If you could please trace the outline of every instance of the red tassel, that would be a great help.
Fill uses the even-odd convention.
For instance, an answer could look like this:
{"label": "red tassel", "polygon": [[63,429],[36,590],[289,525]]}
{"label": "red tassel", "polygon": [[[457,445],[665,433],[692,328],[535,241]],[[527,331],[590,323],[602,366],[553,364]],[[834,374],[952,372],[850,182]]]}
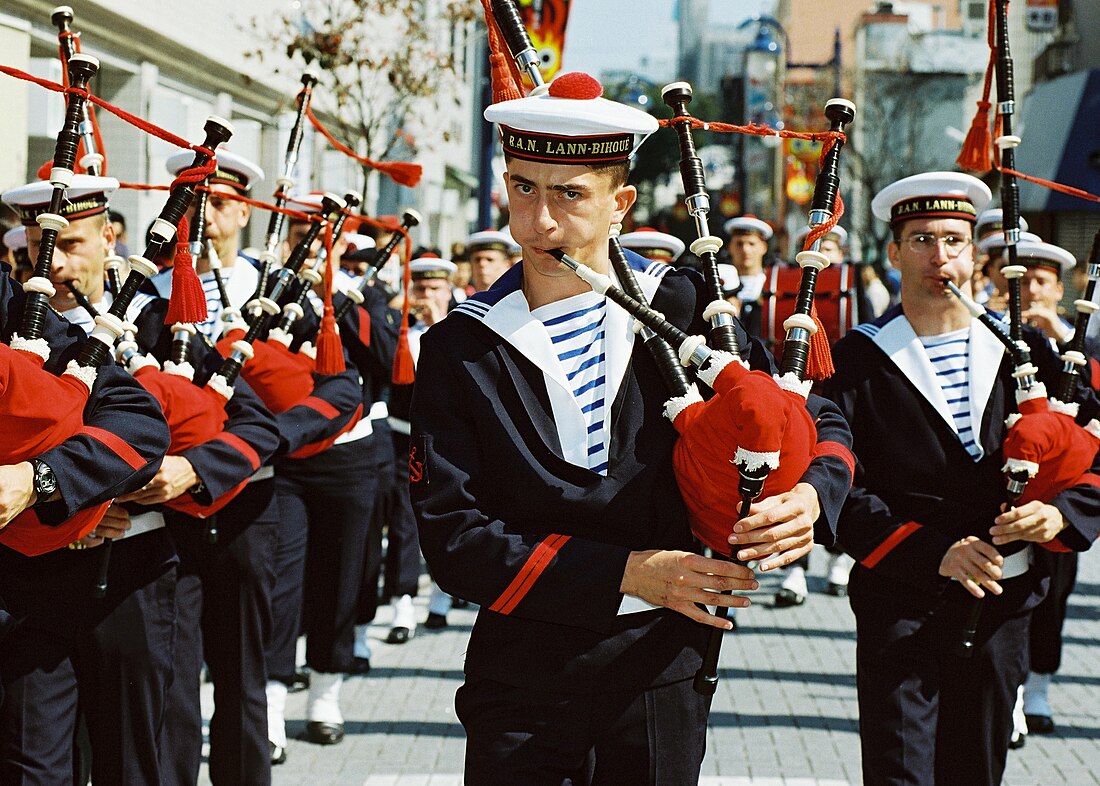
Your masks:
{"label": "red tassel", "polygon": [[807,361],[806,378],[818,382],[830,377],[836,372],[831,357],[831,351],[827,334],[823,325],[820,320],[815,305],[811,310],[811,315],[817,328],[810,340]]}
{"label": "red tassel", "polygon": [[422,176],[423,169],[421,165],[405,162],[380,162],[374,167],[379,171],[387,175],[398,184],[413,188],[419,183]]}
{"label": "red tassel", "polygon": [[410,308],[411,270],[409,262],[411,258],[411,241],[406,233],[405,240],[406,260],[403,271],[402,283],[403,287],[403,302],[401,312],[401,324],[394,362],[392,382],[398,385],[406,385],[413,384],[415,377],[415,363],[412,355],[408,337]]}
{"label": "red tassel", "polygon": [[992,137],[990,132],[989,115],[991,105],[990,98],[997,55],[996,41],[994,33],[995,25],[995,2],[990,2],[988,8],[987,40],[990,52],[984,77],[982,96],[977,103],[977,109],[956,161],[962,169],[978,173],[988,172],[992,167]]}
{"label": "red tassel", "polygon": [[332,301],[333,278],[332,225],[326,224],[324,240],[326,252],[326,262],[323,281],[324,293],[324,307],[322,320],[316,343],[316,372],[323,375],[341,374],[346,368],[343,356],[342,344],[339,337]]}
{"label": "red tassel", "polygon": [[988,101],[978,101],[978,107],[962,146],[960,153],[956,160],[957,164],[964,170],[980,173],[988,172],[991,168],[991,153],[992,143],[989,125],[989,111],[992,104]]}
{"label": "red tassel", "polygon": [[392,380],[393,384],[400,385],[409,385],[415,382],[415,364],[409,344],[408,333],[408,327],[407,322],[401,327],[395,355]]}
{"label": "red tassel", "polygon": [[187,218],[182,217],[177,228],[172,277],[172,289],[169,305],[165,319],[165,324],[184,323],[197,323],[205,321],[208,315],[206,299],[202,284],[194,268],[188,242],[189,228]]}
{"label": "red tassel", "polygon": [[328,304],[325,308],[320,331],[318,335],[316,346],[316,372],[323,375],[341,374],[346,368],[343,356],[342,346],[337,329],[332,305]]}

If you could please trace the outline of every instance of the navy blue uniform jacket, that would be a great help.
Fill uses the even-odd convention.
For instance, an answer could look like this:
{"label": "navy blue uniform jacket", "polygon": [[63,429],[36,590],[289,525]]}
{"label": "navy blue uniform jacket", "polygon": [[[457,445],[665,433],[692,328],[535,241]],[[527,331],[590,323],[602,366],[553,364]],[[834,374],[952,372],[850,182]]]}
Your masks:
{"label": "navy blue uniform jacket", "polygon": [[[662,609],[619,615],[623,571],[630,551],[652,549],[697,550],[670,461],[676,433],[662,411],[667,394],[653,361],[640,341],[635,342],[611,412],[610,469],[605,477],[564,460],[542,369],[462,307],[423,335],[413,396],[410,480],[422,548],[437,582],[446,591],[482,605],[467,651],[466,673],[515,685],[566,691],[633,691],[690,677],[697,669],[708,629],[675,612]],[[663,278],[652,299],[653,307],[682,328],[701,333],[706,327],[696,316],[706,300],[698,274],[659,267]],[[834,454],[815,459],[804,479],[818,488],[823,510],[820,537],[828,542],[851,478],[846,461]],[[849,445],[848,430],[832,404],[814,396],[809,405],[818,419],[820,439]],[[475,302],[486,306],[519,289],[523,265],[516,265]],[[751,365],[769,369],[770,358],[758,342],[752,342]],[[631,252],[627,258],[640,272],[650,264]],[[742,347],[750,341],[740,329]]]}

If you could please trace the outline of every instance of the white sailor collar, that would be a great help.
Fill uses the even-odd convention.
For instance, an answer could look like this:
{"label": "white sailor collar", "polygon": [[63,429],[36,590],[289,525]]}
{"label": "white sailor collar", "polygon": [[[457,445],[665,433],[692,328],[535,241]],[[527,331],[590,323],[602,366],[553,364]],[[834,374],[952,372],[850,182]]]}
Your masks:
{"label": "white sailor collar", "polygon": [[[587,423],[576,401],[545,326],[533,316],[522,290],[522,261],[507,271],[488,291],[474,295],[454,309],[453,314],[463,314],[477,319],[507,342],[542,371],[564,458],[574,465],[587,466]],[[629,362],[635,336],[629,315],[615,304],[608,304],[605,320],[605,341],[607,400],[610,406],[616,399]],[[664,275],[672,268],[662,263],[652,262],[628,251],[627,258],[647,299],[651,301]],[[611,417],[607,422],[609,446]]]}
{"label": "white sailor collar", "polygon": [[[952,431],[958,431],[933,366],[922,344],[902,310],[899,309],[895,316],[879,326],[877,330],[863,330],[871,339],[903,373],[915,388],[933,407]],[[981,448],[980,432],[986,406],[997,378],[997,373],[1004,355],[1004,346],[985,325],[975,318],[970,325],[968,374],[971,422],[975,432],[976,442]]]}

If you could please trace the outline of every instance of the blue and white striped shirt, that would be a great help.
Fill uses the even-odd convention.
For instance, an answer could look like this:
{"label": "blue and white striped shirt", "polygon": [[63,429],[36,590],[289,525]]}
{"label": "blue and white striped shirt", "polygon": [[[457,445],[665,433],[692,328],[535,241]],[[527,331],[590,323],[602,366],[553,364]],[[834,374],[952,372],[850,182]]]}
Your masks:
{"label": "blue and white striped shirt", "polygon": [[587,425],[587,468],[606,476],[609,466],[609,449],[608,416],[612,401],[607,401],[605,334],[606,299],[594,291],[543,306],[531,312],[546,328],[575,400],[581,411]]}
{"label": "blue and white striped shirt", "polygon": [[924,349],[935,370],[937,379],[944,394],[960,440],[971,457],[976,461],[982,457],[983,451],[977,443],[971,416],[969,376],[969,327],[941,335],[919,337]]}

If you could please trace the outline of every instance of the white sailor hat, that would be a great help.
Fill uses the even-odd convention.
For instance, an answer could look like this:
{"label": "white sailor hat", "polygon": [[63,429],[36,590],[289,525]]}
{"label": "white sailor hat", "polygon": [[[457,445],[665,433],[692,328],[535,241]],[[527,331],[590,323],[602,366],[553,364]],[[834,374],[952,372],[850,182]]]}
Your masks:
{"label": "white sailor hat", "polygon": [[766,241],[769,241],[773,235],[772,227],[762,220],[752,215],[745,215],[732,218],[725,223],[724,228],[727,235],[733,235],[734,233],[747,234],[756,234]]}
{"label": "white sailor hat", "polygon": [[724,295],[728,295],[733,293],[740,289],[741,283],[736,269],[732,264],[720,263],[717,266],[720,277],[722,290]]}
{"label": "white sailor hat", "polygon": [[20,225],[7,230],[3,235],[3,245],[10,250],[17,250],[27,248],[27,238],[25,226]]}
{"label": "white sailor hat", "polygon": [[1027,266],[1040,266],[1054,269],[1060,276],[1073,269],[1076,265],[1076,259],[1071,253],[1064,249],[1055,245],[1041,241],[1038,237],[1028,233],[1028,237],[1023,235],[1017,245],[1017,263]]}
{"label": "white sailor hat", "polygon": [[365,234],[350,232],[347,232],[342,235],[347,245],[347,253],[375,248],[376,244],[373,238]]}
{"label": "white sailor hat", "polygon": [[892,223],[915,218],[954,218],[975,222],[979,212],[985,209],[993,197],[990,190],[982,181],[970,175],[954,172],[938,171],[913,175],[894,182],[883,189],[872,199],[872,211],[878,219]]}
{"label": "white sailor hat", "polygon": [[676,259],[684,252],[686,245],[683,241],[674,236],[649,227],[641,227],[634,231],[622,234],[619,239],[622,247],[633,251],[648,259],[667,261],[672,261]]}
{"label": "white sailor hat", "polygon": [[322,207],[322,203],[325,192],[317,191],[306,192],[286,197],[285,207],[301,212],[312,214],[320,214]]}
{"label": "white sailor hat", "polygon": [[[999,256],[1007,246],[1002,235],[997,233],[993,233],[977,241],[976,245],[981,251],[993,256]],[[1020,242],[1025,241],[1032,243],[1043,243],[1042,239],[1036,234],[1028,232],[1021,232],[1020,238]]]}
{"label": "white sailor hat", "polygon": [[465,248],[467,254],[480,250],[496,250],[508,255],[512,254],[515,245],[514,241],[510,236],[499,230],[484,230],[473,233],[466,239]]}
{"label": "white sailor hat", "polygon": [[643,111],[602,98],[603,88],[595,78],[579,71],[558,75],[545,90],[539,90],[526,97],[492,104],[484,112],[485,119],[499,125],[503,150],[508,155],[536,162],[589,165],[607,164],[628,160],[647,137],[659,129],[657,120]]}
{"label": "white sailor hat", "polygon": [[[219,147],[216,153],[216,169],[210,177],[211,185],[219,184],[231,187],[242,193],[247,193],[256,182],[264,179],[264,172],[260,167],[244,157]],[[194,151],[185,150],[170,156],[166,162],[166,168],[171,175],[176,176],[182,171],[190,167],[194,159]]]}
{"label": "white sailor hat", "polygon": [[427,254],[410,261],[410,275],[413,280],[436,279],[444,279],[456,272],[457,266],[452,262],[431,254]]}
{"label": "white sailor hat", "polygon": [[[822,240],[831,239],[835,241],[841,248],[846,247],[848,238],[848,232],[842,227],[838,225],[830,230],[827,234],[823,236]],[[798,230],[793,239],[793,248],[797,251],[801,251],[805,241],[810,232],[810,227],[807,224]]]}
{"label": "white sailor hat", "polygon": [[[75,174],[65,193],[65,199],[60,214],[71,221],[99,214],[107,211],[109,196],[120,187],[116,178]],[[40,213],[48,212],[53,191],[52,184],[45,179],[10,189],[2,194],[2,201],[15,210],[24,226],[37,226],[36,218]]]}
{"label": "white sailor hat", "polygon": [[[980,238],[986,233],[1003,231],[1003,210],[1000,208],[993,208],[982,211],[977,217],[974,232],[975,236]],[[1024,231],[1029,229],[1027,221],[1021,216],[1019,219],[1019,230]]]}

